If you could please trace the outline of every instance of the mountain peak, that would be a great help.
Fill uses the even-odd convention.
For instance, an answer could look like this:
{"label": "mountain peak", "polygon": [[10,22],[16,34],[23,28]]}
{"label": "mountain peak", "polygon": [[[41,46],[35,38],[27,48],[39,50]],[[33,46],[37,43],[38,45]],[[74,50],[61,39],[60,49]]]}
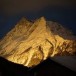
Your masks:
{"label": "mountain peak", "polygon": [[[76,52],[76,37],[71,34],[60,25],[58,23],[54,22],[51,21],[51,23],[47,22],[44,17],[42,17],[38,19],[33,23],[29,21],[24,18],[21,18],[23,19],[19,21],[15,27],[16,28],[14,28],[8,33],[7,34],[1,41],[0,44],[0,56],[1,56],[9,60],[10,61],[20,64],[24,64],[22,65],[26,66],[30,67],[38,64],[42,61],[48,58],[48,57],[52,57],[58,55],[60,56],[65,55],[74,55]],[[67,31],[67,35],[66,33]]]}
{"label": "mountain peak", "polygon": [[19,22],[17,23],[20,24],[18,23],[22,24],[20,23],[31,22],[29,21],[24,17],[23,16]]}
{"label": "mountain peak", "polygon": [[46,18],[42,16],[40,19],[43,21],[47,21],[44,19]]}

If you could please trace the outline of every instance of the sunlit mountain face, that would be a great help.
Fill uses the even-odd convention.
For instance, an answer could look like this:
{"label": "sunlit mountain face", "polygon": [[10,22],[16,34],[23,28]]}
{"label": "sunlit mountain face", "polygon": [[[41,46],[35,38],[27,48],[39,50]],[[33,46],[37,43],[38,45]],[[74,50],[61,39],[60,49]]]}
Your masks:
{"label": "sunlit mountain face", "polygon": [[6,59],[15,63],[21,64],[28,67],[36,66],[37,65],[41,62],[45,60],[49,57],[50,59],[50,57],[59,56],[74,56],[76,53],[76,36],[73,35],[71,31],[70,31],[66,28],[64,27],[60,24],[54,21],[45,21],[47,20],[43,17],[40,18],[33,21],[28,21],[27,19],[23,18],[18,22],[12,30],[8,32],[4,38],[0,41],[0,56]]}

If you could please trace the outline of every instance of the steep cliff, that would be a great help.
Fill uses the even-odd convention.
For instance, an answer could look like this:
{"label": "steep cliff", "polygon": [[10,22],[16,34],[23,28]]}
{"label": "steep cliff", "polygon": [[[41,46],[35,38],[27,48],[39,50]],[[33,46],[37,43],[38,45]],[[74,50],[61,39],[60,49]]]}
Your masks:
{"label": "steep cliff", "polygon": [[50,21],[46,21],[44,17],[42,17],[38,19],[33,22],[28,21],[24,18],[22,18],[20,22],[18,22],[16,26],[8,33],[6,35],[1,41],[0,44],[0,56],[1,56],[9,60],[10,61],[20,64],[24,64],[22,65],[27,66],[29,67],[34,66],[38,64],[42,61],[48,58],[48,57],[52,57],[58,55],[60,56],[75,55],[76,51],[76,37],[72,35],[73,34],[61,25],[55,22]]}

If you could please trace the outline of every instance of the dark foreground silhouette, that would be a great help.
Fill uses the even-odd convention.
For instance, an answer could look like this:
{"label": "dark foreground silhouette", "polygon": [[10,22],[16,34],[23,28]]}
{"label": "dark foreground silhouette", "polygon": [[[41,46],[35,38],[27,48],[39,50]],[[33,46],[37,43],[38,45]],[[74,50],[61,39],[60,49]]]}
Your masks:
{"label": "dark foreground silhouette", "polygon": [[16,64],[5,59],[1,57],[0,58],[0,76],[76,76],[76,73],[73,71],[72,71],[69,69],[55,62],[48,58],[48,59],[44,61],[40,64],[38,66],[31,68],[24,67],[23,65],[17,64]]}
{"label": "dark foreground silhouette", "polygon": [[29,76],[76,76],[76,72],[73,71],[57,63],[53,61],[49,58],[48,59],[42,62],[42,63],[35,67],[31,69],[31,70],[29,74]]}
{"label": "dark foreground silhouette", "polygon": [[0,76],[27,76],[27,73],[29,69],[28,67],[25,67],[22,65],[11,62],[1,57],[0,58],[0,73],[1,75]]}

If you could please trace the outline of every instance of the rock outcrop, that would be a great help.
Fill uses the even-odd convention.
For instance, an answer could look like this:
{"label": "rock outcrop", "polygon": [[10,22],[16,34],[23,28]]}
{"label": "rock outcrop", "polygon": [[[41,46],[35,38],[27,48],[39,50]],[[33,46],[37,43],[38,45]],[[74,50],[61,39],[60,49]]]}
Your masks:
{"label": "rock outcrop", "polygon": [[28,21],[24,18],[18,23],[17,24],[10,32],[6,34],[6,35],[0,42],[0,56],[1,56],[15,63],[22,64],[29,67],[34,66],[38,64],[42,61],[48,58],[48,57],[52,57],[58,55],[60,56],[75,55],[76,51],[76,37],[72,35],[72,33],[66,29],[61,25],[55,22],[49,21],[47,21],[43,18],[45,17],[40,17],[42,18],[35,20],[37,21],[32,22]]}

